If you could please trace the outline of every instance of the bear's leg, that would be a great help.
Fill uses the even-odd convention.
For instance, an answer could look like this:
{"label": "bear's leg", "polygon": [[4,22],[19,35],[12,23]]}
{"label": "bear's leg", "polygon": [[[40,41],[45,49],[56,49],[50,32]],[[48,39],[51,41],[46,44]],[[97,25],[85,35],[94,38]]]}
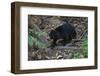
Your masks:
{"label": "bear's leg", "polygon": [[67,39],[65,39],[67,38],[63,39],[62,44],[64,47],[67,43]]}
{"label": "bear's leg", "polygon": [[67,43],[71,43],[69,42],[72,40],[67,37],[63,39],[62,44],[64,47]]}
{"label": "bear's leg", "polygon": [[57,39],[54,39],[52,44],[51,47],[55,47],[56,45],[56,43]]}

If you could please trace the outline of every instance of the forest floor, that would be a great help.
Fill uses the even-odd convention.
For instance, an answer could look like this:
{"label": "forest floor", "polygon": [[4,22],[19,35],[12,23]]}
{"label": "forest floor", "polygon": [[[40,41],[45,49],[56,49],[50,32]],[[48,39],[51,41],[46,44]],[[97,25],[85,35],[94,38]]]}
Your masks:
{"label": "forest floor", "polygon": [[[29,22],[28,27],[34,30],[34,28],[40,32],[45,32],[48,34],[44,37],[42,37],[42,41],[43,40],[51,45],[52,41],[53,40],[48,39],[49,37],[48,35],[52,29],[54,29],[63,24],[64,21],[66,21],[70,23],[70,24],[74,26],[77,33],[77,38],[72,40],[72,41],[64,46],[58,45],[54,48],[53,49],[49,47],[50,48],[46,47],[48,48],[38,48],[35,46],[29,47],[28,52],[28,60],[45,60],[60,59],[68,59],[85,58],[89,57],[87,55],[88,53],[87,46],[86,46],[87,42],[87,41],[83,39],[86,37],[87,37],[88,22],[88,18],[86,17],[72,17],[56,16],[45,16],[33,15],[29,15]],[[32,19],[30,22],[30,18]],[[84,44],[85,44],[86,48],[85,46],[84,48]]]}

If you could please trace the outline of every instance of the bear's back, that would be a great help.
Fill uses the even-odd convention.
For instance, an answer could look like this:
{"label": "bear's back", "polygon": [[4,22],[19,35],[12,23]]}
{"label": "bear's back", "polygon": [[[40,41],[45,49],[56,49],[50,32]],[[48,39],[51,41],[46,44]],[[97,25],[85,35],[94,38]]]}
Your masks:
{"label": "bear's back", "polygon": [[71,24],[67,23],[64,24],[56,28],[55,30],[59,32],[59,33],[66,34],[67,33],[68,34],[72,34],[72,33],[75,29]]}

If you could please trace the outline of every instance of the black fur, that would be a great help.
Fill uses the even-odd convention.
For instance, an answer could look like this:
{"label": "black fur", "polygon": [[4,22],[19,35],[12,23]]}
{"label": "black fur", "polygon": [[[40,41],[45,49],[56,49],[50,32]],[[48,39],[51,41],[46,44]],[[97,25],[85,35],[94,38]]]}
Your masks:
{"label": "black fur", "polygon": [[64,23],[64,24],[60,26],[53,30],[51,30],[50,34],[49,32],[50,39],[53,39],[52,47],[56,46],[57,44],[56,45],[57,40],[62,39],[61,43],[63,44],[61,45],[65,45],[71,41],[71,40],[76,38],[76,33],[75,29],[72,25],[68,23]]}

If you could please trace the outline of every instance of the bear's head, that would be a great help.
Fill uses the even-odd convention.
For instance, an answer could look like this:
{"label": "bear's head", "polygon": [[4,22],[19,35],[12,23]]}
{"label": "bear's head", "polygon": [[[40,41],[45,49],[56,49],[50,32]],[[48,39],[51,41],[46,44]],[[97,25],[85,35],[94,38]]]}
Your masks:
{"label": "bear's head", "polygon": [[60,35],[59,32],[58,32],[55,30],[51,30],[51,32],[49,34],[50,39],[55,39],[59,38]]}

